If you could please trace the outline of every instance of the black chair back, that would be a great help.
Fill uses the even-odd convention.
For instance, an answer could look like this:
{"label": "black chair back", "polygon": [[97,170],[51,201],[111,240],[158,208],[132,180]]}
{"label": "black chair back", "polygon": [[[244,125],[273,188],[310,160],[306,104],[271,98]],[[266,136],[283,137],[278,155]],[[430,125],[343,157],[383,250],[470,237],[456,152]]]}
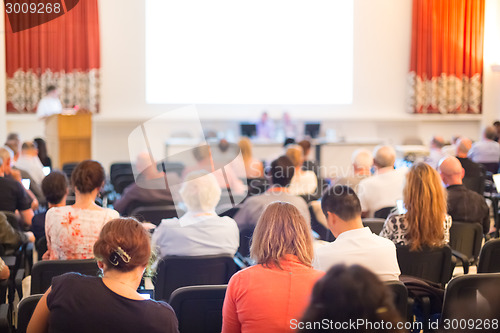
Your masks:
{"label": "black chair back", "polygon": [[445,246],[438,248],[425,248],[419,251],[410,251],[410,246],[396,245],[397,257],[401,273],[402,274],[416,277],[440,284],[443,286],[449,281],[452,275],[452,252],[450,246]]}
{"label": "black chair back", "polygon": [[12,315],[10,307],[8,304],[0,304],[0,332],[9,333],[13,332],[12,331],[11,318]]}
{"label": "black chair back", "polygon": [[199,285],[210,285],[227,284],[230,278],[239,268],[234,261],[232,256],[224,255],[216,256],[167,256],[162,259],[158,265],[157,274],[155,279],[155,298],[158,300],[168,300],[173,291],[181,287]]}
{"label": "black chair back", "polygon": [[204,285],[200,286],[181,287],[175,290],[171,295],[169,303],[176,313],[179,323],[179,329],[180,333],[217,333],[221,332],[222,326],[222,309],[227,285]]}
{"label": "black chair back", "polygon": [[118,173],[114,178],[111,183],[112,183],[113,187],[117,193],[122,194],[125,188],[134,183],[135,182],[135,178],[133,173],[127,173]]}
{"label": "black chair back", "polygon": [[130,162],[117,162],[110,165],[110,180],[112,184],[115,179],[116,175],[121,173],[121,174],[125,173],[129,174],[133,174],[133,171],[132,166]]}
{"label": "black chair back", "polygon": [[171,205],[161,205],[157,206],[141,206],[136,208],[132,211],[130,215],[136,218],[142,222],[146,221],[154,224],[158,226],[161,222],[162,219],[177,217],[182,217],[183,213],[179,216],[175,206]]}
{"label": "black chair back", "polygon": [[477,267],[477,273],[496,273],[500,272],[500,239],[492,239],[485,243],[482,248],[480,252],[479,259]]}
{"label": "black chair back", "polygon": [[369,227],[372,233],[379,235],[383,228],[385,221],[385,219],[381,218],[363,218],[362,220],[363,224],[365,227]]}
{"label": "black chair back", "polygon": [[38,261],[41,261],[43,256],[48,249],[47,245],[47,241],[46,236],[42,236],[42,237],[37,240],[36,239],[35,245],[38,255]]}
{"label": "black chair back", "polygon": [[485,273],[479,274],[463,275],[452,279],[446,287],[441,319],[445,319],[497,319],[500,312],[500,301],[498,297],[500,294],[500,273]]}
{"label": "black chair back", "polygon": [[452,225],[450,229],[450,247],[454,250],[459,252],[464,255],[468,258],[470,263],[473,263],[477,261],[481,248],[483,236],[483,231],[482,226],[478,223],[469,223],[463,222],[453,221]]}
{"label": "black chair back", "polygon": [[405,285],[401,281],[396,280],[392,281],[386,281],[385,284],[390,290],[393,295],[394,304],[396,308],[399,312],[402,319],[406,319],[408,310],[408,291]]}
{"label": "black chair back", "polygon": [[385,207],[380,209],[373,213],[375,218],[387,219],[387,218],[395,208],[396,207]]}
{"label": "black chair back", "polygon": [[31,294],[43,294],[51,286],[53,277],[61,275],[65,273],[72,272],[93,276],[97,276],[99,269],[95,260],[93,259],[86,259],[82,260],[54,260],[40,261],[33,265],[33,268],[31,274]]}
{"label": "black chair back", "polygon": [[181,162],[171,162],[161,161],[157,163],[157,167],[158,171],[168,173],[175,173],[180,177],[182,177],[182,174],[185,168],[185,164]]}
{"label": "black chair back", "polygon": [[70,178],[71,180],[71,176],[73,171],[79,163],[77,162],[69,162],[63,164],[62,169],[63,173],[65,173],[69,180]]}
{"label": "black chair back", "polygon": [[26,333],[28,325],[31,318],[37,305],[41,298],[42,298],[43,294],[37,294],[35,295],[27,296],[20,301],[18,307],[18,313],[17,328],[16,333]]}
{"label": "black chair back", "polygon": [[464,186],[471,190],[476,192],[481,195],[483,195],[485,191],[486,183],[486,172],[483,165],[479,164],[476,163],[477,167],[477,173],[476,173],[472,175],[466,175],[463,179],[462,181]]}

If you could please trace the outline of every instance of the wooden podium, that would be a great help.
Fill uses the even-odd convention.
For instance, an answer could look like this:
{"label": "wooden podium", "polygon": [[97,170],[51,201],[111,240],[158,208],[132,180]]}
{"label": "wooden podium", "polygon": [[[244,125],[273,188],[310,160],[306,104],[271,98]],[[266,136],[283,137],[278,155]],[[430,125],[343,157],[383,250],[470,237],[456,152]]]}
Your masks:
{"label": "wooden podium", "polygon": [[66,115],[60,114],[51,116],[46,119],[45,130],[47,142],[48,153],[52,160],[53,167],[61,169],[65,163],[78,162],[91,158],[91,144],[92,128],[91,113],[80,113],[82,114]]}

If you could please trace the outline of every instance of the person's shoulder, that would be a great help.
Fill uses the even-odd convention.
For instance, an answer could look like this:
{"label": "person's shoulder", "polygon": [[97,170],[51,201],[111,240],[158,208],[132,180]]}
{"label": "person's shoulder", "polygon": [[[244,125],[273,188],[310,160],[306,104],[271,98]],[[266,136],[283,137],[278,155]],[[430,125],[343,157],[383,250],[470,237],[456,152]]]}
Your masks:
{"label": "person's shoulder", "polygon": [[167,302],[163,301],[159,301],[150,299],[145,301],[146,306],[153,308],[158,309],[167,313],[168,313],[169,316],[171,316],[175,317],[175,312],[171,306]]}
{"label": "person's shoulder", "polygon": [[[70,273],[65,273],[56,277],[53,278],[53,285],[56,284],[66,283],[70,285],[73,285],[73,283],[79,283],[82,281],[95,281],[100,278],[84,275],[79,273],[73,272],[68,272]],[[97,269],[97,264],[96,267]]]}
{"label": "person's shoulder", "polygon": [[47,210],[46,217],[48,217],[54,215],[63,214],[74,210],[72,206],[60,206],[58,207],[53,207]]}
{"label": "person's shoulder", "polygon": [[105,208],[106,215],[112,218],[116,218],[120,217],[120,216],[119,212],[113,209],[109,208]]}
{"label": "person's shoulder", "polygon": [[158,226],[157,231],[158,229],[159,228],[167,228],[180,227],[180,219],[176,217],[174,217],[172,218],[162,219],[160,224]]}

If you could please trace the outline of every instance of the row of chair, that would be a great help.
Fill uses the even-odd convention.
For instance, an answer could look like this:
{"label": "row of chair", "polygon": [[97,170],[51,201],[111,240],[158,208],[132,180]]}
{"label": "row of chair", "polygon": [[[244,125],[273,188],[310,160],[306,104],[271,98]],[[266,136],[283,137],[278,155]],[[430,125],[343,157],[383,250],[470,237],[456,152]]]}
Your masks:
{"label": "row of chair", "polygon": [[[175,290],[168,301],[176,313],[179,323],[179,332],[202,333],[220,332],[222,325],[222,311],[227,285],[222,285],[205,285],[182,287]],[[500,294],[500,273],[470,275],[453,278],[446,288],[441,314],[441,323],[454,319],[484,319],[479,294],[483,296],[492,312],[496,310],[495,300],[487,296]],[[408,313],[409,306],[408,291],[404,284],[399,281],[390,281],[385,283],[393,295],[395,306],[403,320],[412,321],[412,317]],[[19,304],[17,333],[24,333],[35,308],[42,295],[38,294],[23,299]],[[467,304],[467,312],[457,310],[461,304]],[[4,325],[0,317],[0,328]],[[5,309],[0,308],[0,314]]]}

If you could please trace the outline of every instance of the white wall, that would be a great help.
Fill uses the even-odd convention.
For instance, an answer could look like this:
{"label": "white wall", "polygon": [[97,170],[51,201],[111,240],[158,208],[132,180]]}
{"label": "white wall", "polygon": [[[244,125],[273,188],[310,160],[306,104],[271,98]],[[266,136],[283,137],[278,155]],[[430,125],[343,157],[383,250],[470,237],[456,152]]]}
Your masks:
{"label": "white wall", "polygon": [[[266,108],[274,118],[279,118],[283,110],[289,110],[295,119],[325,120],[323,128],[334,128],[342,136],[349,138],[377,136],[399,144],[406,136],[417,136],[426,141],[434,134],[440,134],[446,137],[457,134],[465,134],[477,140],[482,123],[489,123],[500,116],[500,73],[492,73],[487,61],[500,63],[500,59],[491,50],[491,59],[485,56],[483,116],[457,115],[410,115],[405,112],[407,94],[406,77],[409,67],[411,28],[411,0],[354,0],[354,89],[353,104],[346,106],[312,107],[293,107],[275,106]],[[127,137],[131,130],[146,120],[178,106],[149,105],[145,103],[145,6],[143,1],[131,0],[100,0],[101,50],[101,113],[94,118],[93,157],[108,165],[112,161],[128,159]],[[237,132],[239,120],[253,120],[258,118],[263,108],[254,106],[210,106],[202,105],[197,107],[206,125],[216,130],[224,130],[229,127]],[[5,103],[0,100],[0,140],[6,130],[20,132],[23,138],[27,139],[43,133],[43,124],[38,123],[32,115],[9,115],[5,129]],[[488,29],[499,30],[500,10],[497,0],[487,0],[487,20],[494,22]],[[0,66],[4,58],[3,34],[0,38]],[[0,70],[0,89],[4,91],[5,72]],[[181,127],[185,124],[180,120],[175,127]]]}

